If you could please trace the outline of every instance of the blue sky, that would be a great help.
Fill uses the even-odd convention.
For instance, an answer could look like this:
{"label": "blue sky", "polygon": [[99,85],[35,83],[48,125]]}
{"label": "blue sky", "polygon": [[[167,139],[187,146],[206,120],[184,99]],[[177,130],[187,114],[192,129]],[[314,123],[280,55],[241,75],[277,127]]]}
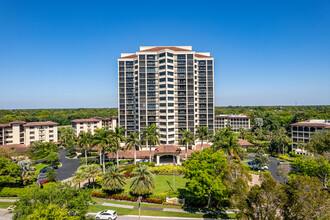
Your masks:
{"label": "blue sky", "polygon": [[326,0],[254,1],[245,0],[225,1],[88,1],[60,1],[30,1],[0,0],[0,108],[48,108],[93,107],[117,107],[117,59],[122,52],[136,52],[140,46],[167,45],[191,45],[197,52],[210,52],[215,58],[215,94],[216,106],[238,105],[330,105],[330,2]]}

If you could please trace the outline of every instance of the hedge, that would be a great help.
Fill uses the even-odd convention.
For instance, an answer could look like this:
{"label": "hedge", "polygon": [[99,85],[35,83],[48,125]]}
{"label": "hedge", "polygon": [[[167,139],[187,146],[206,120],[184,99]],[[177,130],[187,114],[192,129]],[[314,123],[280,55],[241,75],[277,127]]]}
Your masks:
{"label": "hedge", "polygon": [[7,187],[3,187],[0,192],[0,197],[18,197],[22,195],[27,193],[30,190],[32,190],[32,186],[31,188],[21,188]]}
{"label": "hedge", "polygon": [[[94,197],[110,199],[120,200],[131,201],[136,202],[138,198],[137,197],[122,195],[115,194],[111,195],[108,195],[104,193],[98,192],[93,192],[92,195]],[[143,198],[142,197],[141,202],[151,203],[162,204],[163,202],[163,200],[162,199],[150,198]]]}

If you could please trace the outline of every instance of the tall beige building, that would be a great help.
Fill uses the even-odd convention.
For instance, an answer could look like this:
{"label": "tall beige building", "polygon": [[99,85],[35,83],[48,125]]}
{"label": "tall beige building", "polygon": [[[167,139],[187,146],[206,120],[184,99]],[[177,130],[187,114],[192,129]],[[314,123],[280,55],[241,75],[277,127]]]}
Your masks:
{"label": "tall beige building", "polygon": [[214,58],[210,56],[210,53],[198,53],[192,50],[192,46],[142,46],[140,50],[134,53],[123,53],[118,60],[119,94],[118,100],[119,106],[119,125],[127,129],[126,136],[129,132],[136,131],[141,132],[144,127],[154,124],[159,127],[160,139],[161,144],[178,144],[181,137],[180,129],[190,129],[194,134],[196,126],[208,126],[210,130],[214,131]]}
{"label": "tall beige building", "polygon": [[217,130],[221,128],[229,127],[230,126],[234,132],[239,132],[240,127],[241,128],[246,129],[250,129],[250,116],[243,114],[227,114],[229,115],[222,114],[224,115],[216,115],[215,118],[215,130]]}
{"label": "tall beige building", "polygon": [[8,124],[0,124],[0,145],[21,144],[28,146],[32,143],[36,141],[47,142],[57,142],[58,138],[57,127],[58,123],[52,122],[29,122],[29,123],[22,121],[15,121]]}
{"label": "tall beige building", "polygon": [[95,117],[88,119],[76,119],[71,121],[73,131],[78,138],[79,134],[81,131],[90,132],[93,134],[95,133],[95,129],[99,129],[103,127],[105,127],[109,129],[114,130],[117,125],[118,118],[117,116],[113,116],[108,118]]}

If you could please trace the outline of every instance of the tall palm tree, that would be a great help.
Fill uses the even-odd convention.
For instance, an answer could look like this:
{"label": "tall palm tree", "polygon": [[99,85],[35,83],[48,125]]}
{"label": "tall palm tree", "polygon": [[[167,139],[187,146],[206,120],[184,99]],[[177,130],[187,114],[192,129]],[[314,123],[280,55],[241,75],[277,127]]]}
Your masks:
{"label": "tall palm tree", "polygon": [[179,142],[185,145],[185,160],[187,160],[187,157],[188,145],[190,145],[194,144],[195,137],[194,134],[193,135],[189,129],[187,130],[181,129],[180,132],[182,135],[182,136]]}
{"label": "tall palm tree", "polygon": [[225,127],[227,128],[217,130],[217,132],[216,132],[211,140],[212,144],[213,143],[212,147],[214,151],[221,149],[227,153],[229,155],[233,155],[235,151],[236,155],[240,146],[238,142],[238,139],[236,135],[231,129],[230,127]]}
{"label": "tall palm tree", "polygon": [[124,135],[123,135],[126,130],[121,126],[117,126],[114,131],[110,131],[111,137],[113,141],[114,145],[115,144],[114,148],[116,152],[117,160],[117,165],[119,168],[119,150],[123,150],[123,148],[121,146],[121,142],[124,142],[125,140],[125,139]]}
{"label": "tall palm tree", "polygon": [[99,165],[95,164],[90,164],[92,165],[88,165],[85,169],[84,171],[86,175],[86,176],[88,179],[92,178],[93,180],[93,189],[95,189],[95,178],[99,176],[100,175],[102,171]]}
{"label": "tall palm tree", "polygon": [[146,148],[148,148],[148,143],[151,142],[151,144],[149,148],[150,152],[149,157],[149,163],[153,162],[152,161],[151,152],[151,148],[152,144],[153,146],[160,143],[159,138],[160,138],[160,134],[157,131],[158,127],[154,124],[151,125],[146,127],[145,127],[142,132],[143,134],[143,140],[144,140],[146,144]]}
{"label": "tall palm tree", "polygon": [[209,134],[210,136],[211,132],[208,127],[204,126],[198,126],[196,132],[197,132],[197,136],[198,138],[201,142],[201,152],[203,149],[203,141],[209,139]]}
{"label": "tall palm tree", "polygon": [[[92,146],[98,146],[100,151],[100,163],[101,165],[101,160],[103,164],[103,172],[105,172],[105,147],[106,149],[109,145],[110,141],[109,133],[109,129],[108,131],[104,126],[103,128],[95,130],[95,134],[93,139]],[[101,154],[103,157],[103,161],[101,159]]]}
{"label": "tall palm tree", "polygon": [[133,148],[134,150],[134,165],[136,165],[136,146],[137,144],[139,148],[140,143],[139,134],[138,132],[130,132],[129,137],[127,137],[126,141],[126,145],[127,149],[129,149]]}
{"label": "tall palm tree", "polygon": [[151,193],[152,191],[155,187],[155,180],[154,176],[151,171],[149,167],[143,164],[141,165],[140,165],[135,169],[137,170],[133,172],[134,176],[130,186],[130,189],[133,194],[140,195],[145,195]]}
{"label": "tall palm tree", "polygon": [[122,189],[125,184],[124,175],[125,174],[121,173],[121,169],[117,166],[110,166],[109,168],[103,176],[102,185],[102,189],[113,191],[119,190]]}
{"label": "tall palm tree", "polygon": [[85,153],[86,167],[88,162],[87,159],[87,150],[89,150],[91,145],[93,141],[93,135],[89,132],[81,131],[78,138],[79,138],[78,141],[78,145],[83,149],[84,149]]}

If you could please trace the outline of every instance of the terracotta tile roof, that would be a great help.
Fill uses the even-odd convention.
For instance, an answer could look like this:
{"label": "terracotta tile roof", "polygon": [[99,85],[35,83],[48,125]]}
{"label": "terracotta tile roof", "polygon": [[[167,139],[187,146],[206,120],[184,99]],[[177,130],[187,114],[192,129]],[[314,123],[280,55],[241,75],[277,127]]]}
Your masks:
{"label": "terracotta tile roof", "polygon": [[11,125],[9,124],[0,124],[0,127],[11,127]]}
{"label": "terracotta tile roof", "polygon": [[238,142],[241,146],[252,146],[254,145],[245,140],[241,139],[239,139]]}
{"label": "terracotta tile roof", "polygon": [[89,119],[79,119],[71,120],[71,123],[76,123],[91,122],[99,122],[100,120],[101,119],[91,118]]}
{"label": "terracotta tile roof", "polygon": [[135,58],[138,56],[135,54],[127,56],[123,57],[118,58],[120,59],[124,59],[131,58]]}
{"label": "terracotta tile roof", "polygon": [[176,153],[176,154],[181,152],[181,148],[179,146],[175,145],[161,145],[155,148],[155,154],[160,154],[169,153],[173,154],[171,153]]}
{"label": "terracotta tile roof", "polygon": [[213,58],[213,57],[200,54],[197,53],[196,52],[195,57],[202,58]]}
{"label": "terracotta tile roof", "polygon": [[118,116],[113,116],[110,118],[118,119]]}
{"label": "terracotta tile roof", "polygon": [[167,49],[175,51],[193,51],[191,50],[185,49],[177,47],[173,47],[169,46],[170,47],[154,47],[152,48],[139,51],[140,52],[156,52],[162,50]]}
{"label": "terracotta tile roof", "polygon": [[291,124],[290,126],[294,126],[309,127],[316,127],[321,128],[330,129],[330,125],[319,123],[310,123],[308,119],[307,121],[304,121]]}
{"label": "terracotta tile roof", "polygon": [[17,120],[12,122],[11,121],[10,125],[15,124],[24,124],[27,122],[23,121]]}
{"label": "terracotta tile roof", "polygon": [[44,126],[55,125],[59,125],[58,123],[47,121],[43,122],[30,122],[23,125],[25,127],[40,126]]}
{"label": "terracotta tile roof", "polygon": [[12,144],[8,145],[0,145],[0,149],[11,150],[9,149],[14,148],[15,152],[27,152],[29,148],[23,144]]}

